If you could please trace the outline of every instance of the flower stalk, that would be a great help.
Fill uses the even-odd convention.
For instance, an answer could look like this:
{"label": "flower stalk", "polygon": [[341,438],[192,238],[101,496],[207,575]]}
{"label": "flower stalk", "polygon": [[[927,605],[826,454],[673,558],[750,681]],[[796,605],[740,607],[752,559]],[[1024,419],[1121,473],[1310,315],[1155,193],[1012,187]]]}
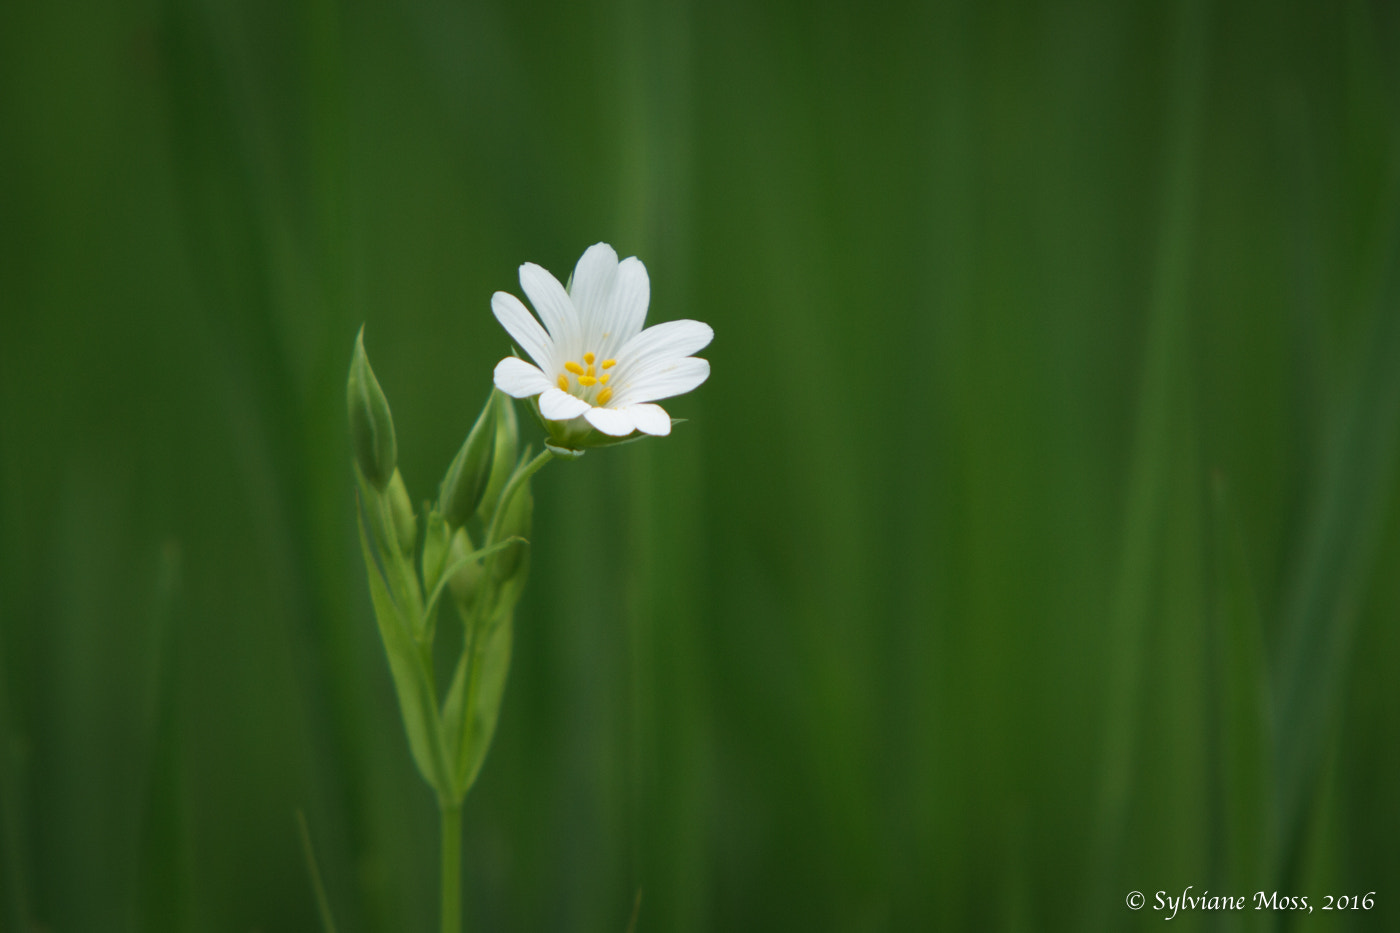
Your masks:
{"label": "flower stalk", "polygon": [[461,899],[460,894],[461,872],[461,839],[462,833],[461,804],[447,804],[440,801],[441,853],[441,933],[461,933]]}

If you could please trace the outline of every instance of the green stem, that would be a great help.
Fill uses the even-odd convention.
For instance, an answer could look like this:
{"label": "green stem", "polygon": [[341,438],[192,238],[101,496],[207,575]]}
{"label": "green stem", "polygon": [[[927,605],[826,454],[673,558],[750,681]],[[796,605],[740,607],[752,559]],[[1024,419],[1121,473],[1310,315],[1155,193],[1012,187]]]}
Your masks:
{"label": "green stem", "polygon": [[519,486],[545,465],[554,456],[547,448],[532,460],[514,473],[503,490],[483,543],[484,548],[497,543],[500,522]]}
{"label": "green stem", "polygon": [[441,827],[441,904],[441,933],[461,933],[461,895],[460,890],[461,868],[461,843],[462,827],[460,803],[451,804],[440,799]]}
{"label": "green stem", "polygon": [[[461,927],[461,801],[451,802],[440,796],[439,801],[441,820],[441,933],[460,933]],[[486,533],[483,550],[497,544],[502,517],[521,485],[553,458],[553,454],[547,449],[514,472],[503,491]],[[472,693],[470,685],[476,674],[475,641],[477,625],[469,625],[464,650],[468,668],[466,690],[466,715],[470,718]]]}

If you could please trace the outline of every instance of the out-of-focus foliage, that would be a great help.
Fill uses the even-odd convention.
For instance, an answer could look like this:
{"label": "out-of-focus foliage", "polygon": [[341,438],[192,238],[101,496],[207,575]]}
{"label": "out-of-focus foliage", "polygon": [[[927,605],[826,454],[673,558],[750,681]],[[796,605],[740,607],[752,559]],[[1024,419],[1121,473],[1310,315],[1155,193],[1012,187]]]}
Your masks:
{"label": "out-of-focus foliage", "polygon": [[[552,466],[535,481],[535,533],[497,741],[464,811],[467,929],[622,931],[642,890],[639,930],[1127,929],[1157,923],[1155,891],[1324,896],[1376,893],[1376,908],[1321,920],[1335,929],[1396,929],[1400,871],[1400,572],[1400,14],[1374,2],[751,3],[249,2],[169,2],[0,5],[0,930],[310,930],[319,923],[293,814],[303,809],[341,931],[431,930],[437,906],[435,805],[409,758],[358,552],[344,377],[362,322],[397,423],[398,463],[415,503],[432,497],[489,391],[491,367],[510,348],[488,307],[526,259],[560,272],[598,239],[648,263],[654,320],[697,318],[715,326],[711,381],[674,405],[674,435]],[[1252,911],[1176,918],[1186,928],[1281,929],[1289,918]]]}

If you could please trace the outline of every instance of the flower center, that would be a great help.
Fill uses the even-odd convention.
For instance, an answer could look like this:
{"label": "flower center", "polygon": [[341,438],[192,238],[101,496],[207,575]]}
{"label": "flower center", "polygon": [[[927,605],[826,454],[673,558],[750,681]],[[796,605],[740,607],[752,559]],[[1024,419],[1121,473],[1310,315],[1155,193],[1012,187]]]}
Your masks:
{"label": "flower center", "polygon": [[[592,351],[583,354],[583,364],[571,360],[564,363],[564,371],[557,376],[557,383],[560,389],[576,396],[596,406],[604,406],[612,397],[614,391],[606,386],[611,376],[607,371],[617,364],[615,359],[603,360],[595,366],[596,356]],[[573,382],[577,382],[577,389],[573,388]],[[604,371],[599,375],[599,367]]]}

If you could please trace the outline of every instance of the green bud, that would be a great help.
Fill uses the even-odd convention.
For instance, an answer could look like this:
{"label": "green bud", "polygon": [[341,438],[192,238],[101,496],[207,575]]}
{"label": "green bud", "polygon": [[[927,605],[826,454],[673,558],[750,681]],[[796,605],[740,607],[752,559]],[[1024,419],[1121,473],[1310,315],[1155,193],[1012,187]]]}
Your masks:
{"label": "green bud", "polygon": [[[454,598],[462,607],[464,611],[469,609],[477,597],[483,575],[483,569],[479,560],[474,560],[463,565],[449,580],[449,586]],[[448,565],[455,563],[472,551],[472,543],[465,529],[459,528],[452,538]]]}
{"label": "green bud", "polygon": [[435,588],[447,564],[450,545],[450,533],[446,523],[441,514],[436,510],[431,510],[428,515],[423,547],[422,570],[425,587],[430,592]]}
{"label": "green bud", "polygon": [[415,547],[417,534],[416,519],[411,501],[399,471],[395,470],[389,483],[386,493],[393,523],[395,536],[401,551],[406,554],[413,554]]}
{"label": "green bud", "polygon": [[382,493],[396,470],[396,441],[392,418],[387,400],[371,368],[363,346],[363,325],[355,344],[347,385],[347,399],[351,437],[357,463],[365,478]]}
{"label": "green bud", "polygon": [[[531,530],[533,499],[528,480],[520,484],[509,503],[502,506],[505,510],[499,529],[499,540],[503,541],[512,536],[528,539]],[[523,573],[527,566],[528,544],[517,543],[499,553],[494,564],[494,575],[498,581],[508,581],[518,573]]]}
{"label": "green bud", "polygon": [[484,520],[489,521],[499,503],[499,499],[515,468],[519,450],[519,426],[513,399],[496,389],[492,396],[497,408],[495,449],[489,480],[480,503],[480,513]]}
{"label": "green bud", "polygon": [[451,526],[462,527],[475,511],[486,489],[491,472],[496,442],[496,419],[497,407],[494,389],[462,447],[450,467],[440,486],[439,505],[441,512]]}

